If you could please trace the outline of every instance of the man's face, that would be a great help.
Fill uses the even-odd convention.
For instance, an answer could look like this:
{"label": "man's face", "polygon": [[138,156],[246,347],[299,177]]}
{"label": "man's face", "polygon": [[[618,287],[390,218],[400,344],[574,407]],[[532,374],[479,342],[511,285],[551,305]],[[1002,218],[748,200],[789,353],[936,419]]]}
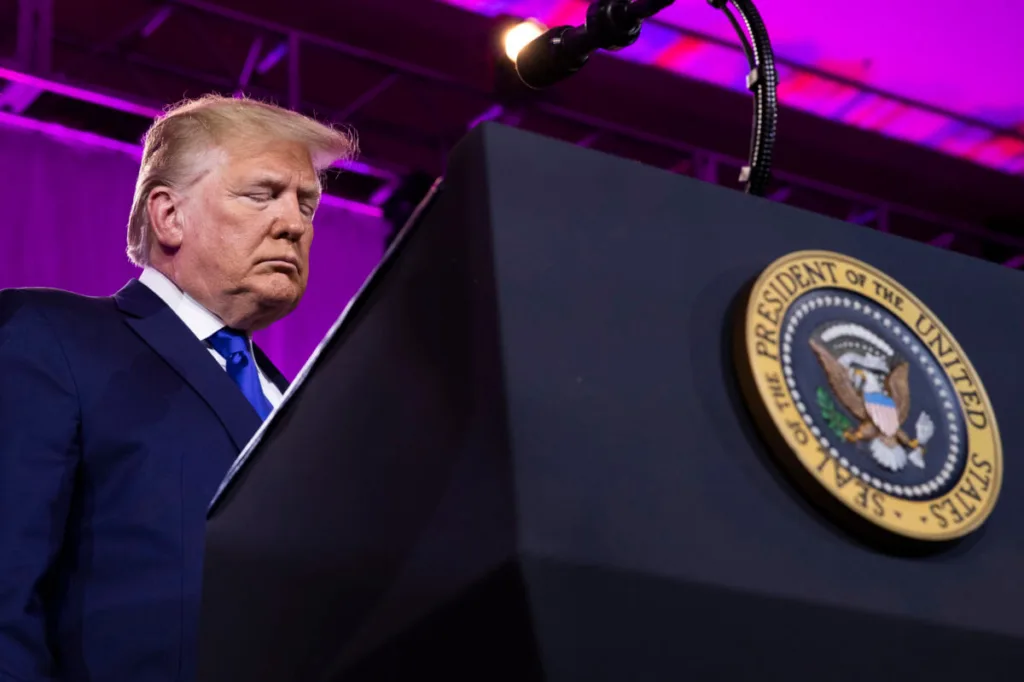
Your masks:
{"label": "man's face", "polygon": [[231,326],[247,329],[262,329],[295,309],[305,290],[308,277],[309,252],[313,234],[312,219],[319,200],[319,185],[308,150],[301,144],[284,141],[230,144],[211,155],[209,170],[188,192],[181,211],[182,242],[174,266],[177,284]]}

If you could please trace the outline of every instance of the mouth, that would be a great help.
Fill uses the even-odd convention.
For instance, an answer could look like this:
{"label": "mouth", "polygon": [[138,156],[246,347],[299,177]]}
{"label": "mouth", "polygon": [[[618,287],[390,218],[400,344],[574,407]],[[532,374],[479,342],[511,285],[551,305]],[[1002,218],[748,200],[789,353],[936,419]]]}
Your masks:
{"label": "mouth", "polygon": [[281,258],[273,258],[261,260],[259,264],[269,264],[272,268],[299,272],[299,265],[298,260],[292,257],[283,257]]}

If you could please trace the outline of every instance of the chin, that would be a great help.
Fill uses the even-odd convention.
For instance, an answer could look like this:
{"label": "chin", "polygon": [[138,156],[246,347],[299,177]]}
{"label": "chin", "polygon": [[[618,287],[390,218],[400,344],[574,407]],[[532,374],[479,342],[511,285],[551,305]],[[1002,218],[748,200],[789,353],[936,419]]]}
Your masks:
{"label": "chin", "polygon": [[[290,278],[285,281],[267,282],[256,291],[261,307],[282,309],[286,313],[291,311],[301,299],[304,293],[304,287],[300,285]],[[283,276],[273,278],[284,280]]]}

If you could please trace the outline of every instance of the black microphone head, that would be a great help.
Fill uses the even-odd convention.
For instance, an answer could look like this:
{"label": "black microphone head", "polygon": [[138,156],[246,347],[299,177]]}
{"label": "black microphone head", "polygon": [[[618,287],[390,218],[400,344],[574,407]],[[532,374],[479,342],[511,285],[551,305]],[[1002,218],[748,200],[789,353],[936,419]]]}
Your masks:
{"label": "black microphone head", "polygon": [[518,54],[515,61],[516,70],[521,81],[530,88],[537,89],[547,88],[577,72],[588,61],[589,53],[576,50],[565,39],[567,32],[575,30],[568,26],[560,26],[549,30],[526,45]]}

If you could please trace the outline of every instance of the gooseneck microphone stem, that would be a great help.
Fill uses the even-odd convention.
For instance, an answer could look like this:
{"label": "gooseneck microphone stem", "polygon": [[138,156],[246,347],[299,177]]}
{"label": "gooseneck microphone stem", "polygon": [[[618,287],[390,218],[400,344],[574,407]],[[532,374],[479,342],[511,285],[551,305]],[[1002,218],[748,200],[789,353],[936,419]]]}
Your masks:
{"label": "gooseneck microphone stem", "polygon": [[[746,193],[764,197],[771,179],[771,168],[776,134],[778,111],[777,90],[778,79],[771,42],[761,16],[751,0],[709,0],[711,6],[724,11],[737,32],[751,69],[747,77],[747,86],[754,95],[754,117],[752,126],[749,165],[743,169],[740,180],[746,182]],[[741,16],[750,37],[749,43],[743,29],[727,7],[730,2]]]}
{"label": "gooseneck microphone stem", "polygon": [[[600,49],[615,51],[632,45],[639,37],[643,21],[672,4],[675,0],[594,0],[588,8],[585,26],[560,26],[549,30],[523,48],[516,59],[516,69],[523,83],[534,89],[546,88],[574,74],[588,62],[590,54]],[[770,181],[778,111],[777,96],[777,73],[769,37],[759,13],[751,0],[707,0],[712,7],[723,10],[738,34],[750,67],[746,84],[754,96],[754,118],[752,126],[749,165],[743,169],[739,180],[746,183],[745,192],[764,197]],[[736,8],[750,36],[749,41],[740,23],[727,7],[730,3]]]}

